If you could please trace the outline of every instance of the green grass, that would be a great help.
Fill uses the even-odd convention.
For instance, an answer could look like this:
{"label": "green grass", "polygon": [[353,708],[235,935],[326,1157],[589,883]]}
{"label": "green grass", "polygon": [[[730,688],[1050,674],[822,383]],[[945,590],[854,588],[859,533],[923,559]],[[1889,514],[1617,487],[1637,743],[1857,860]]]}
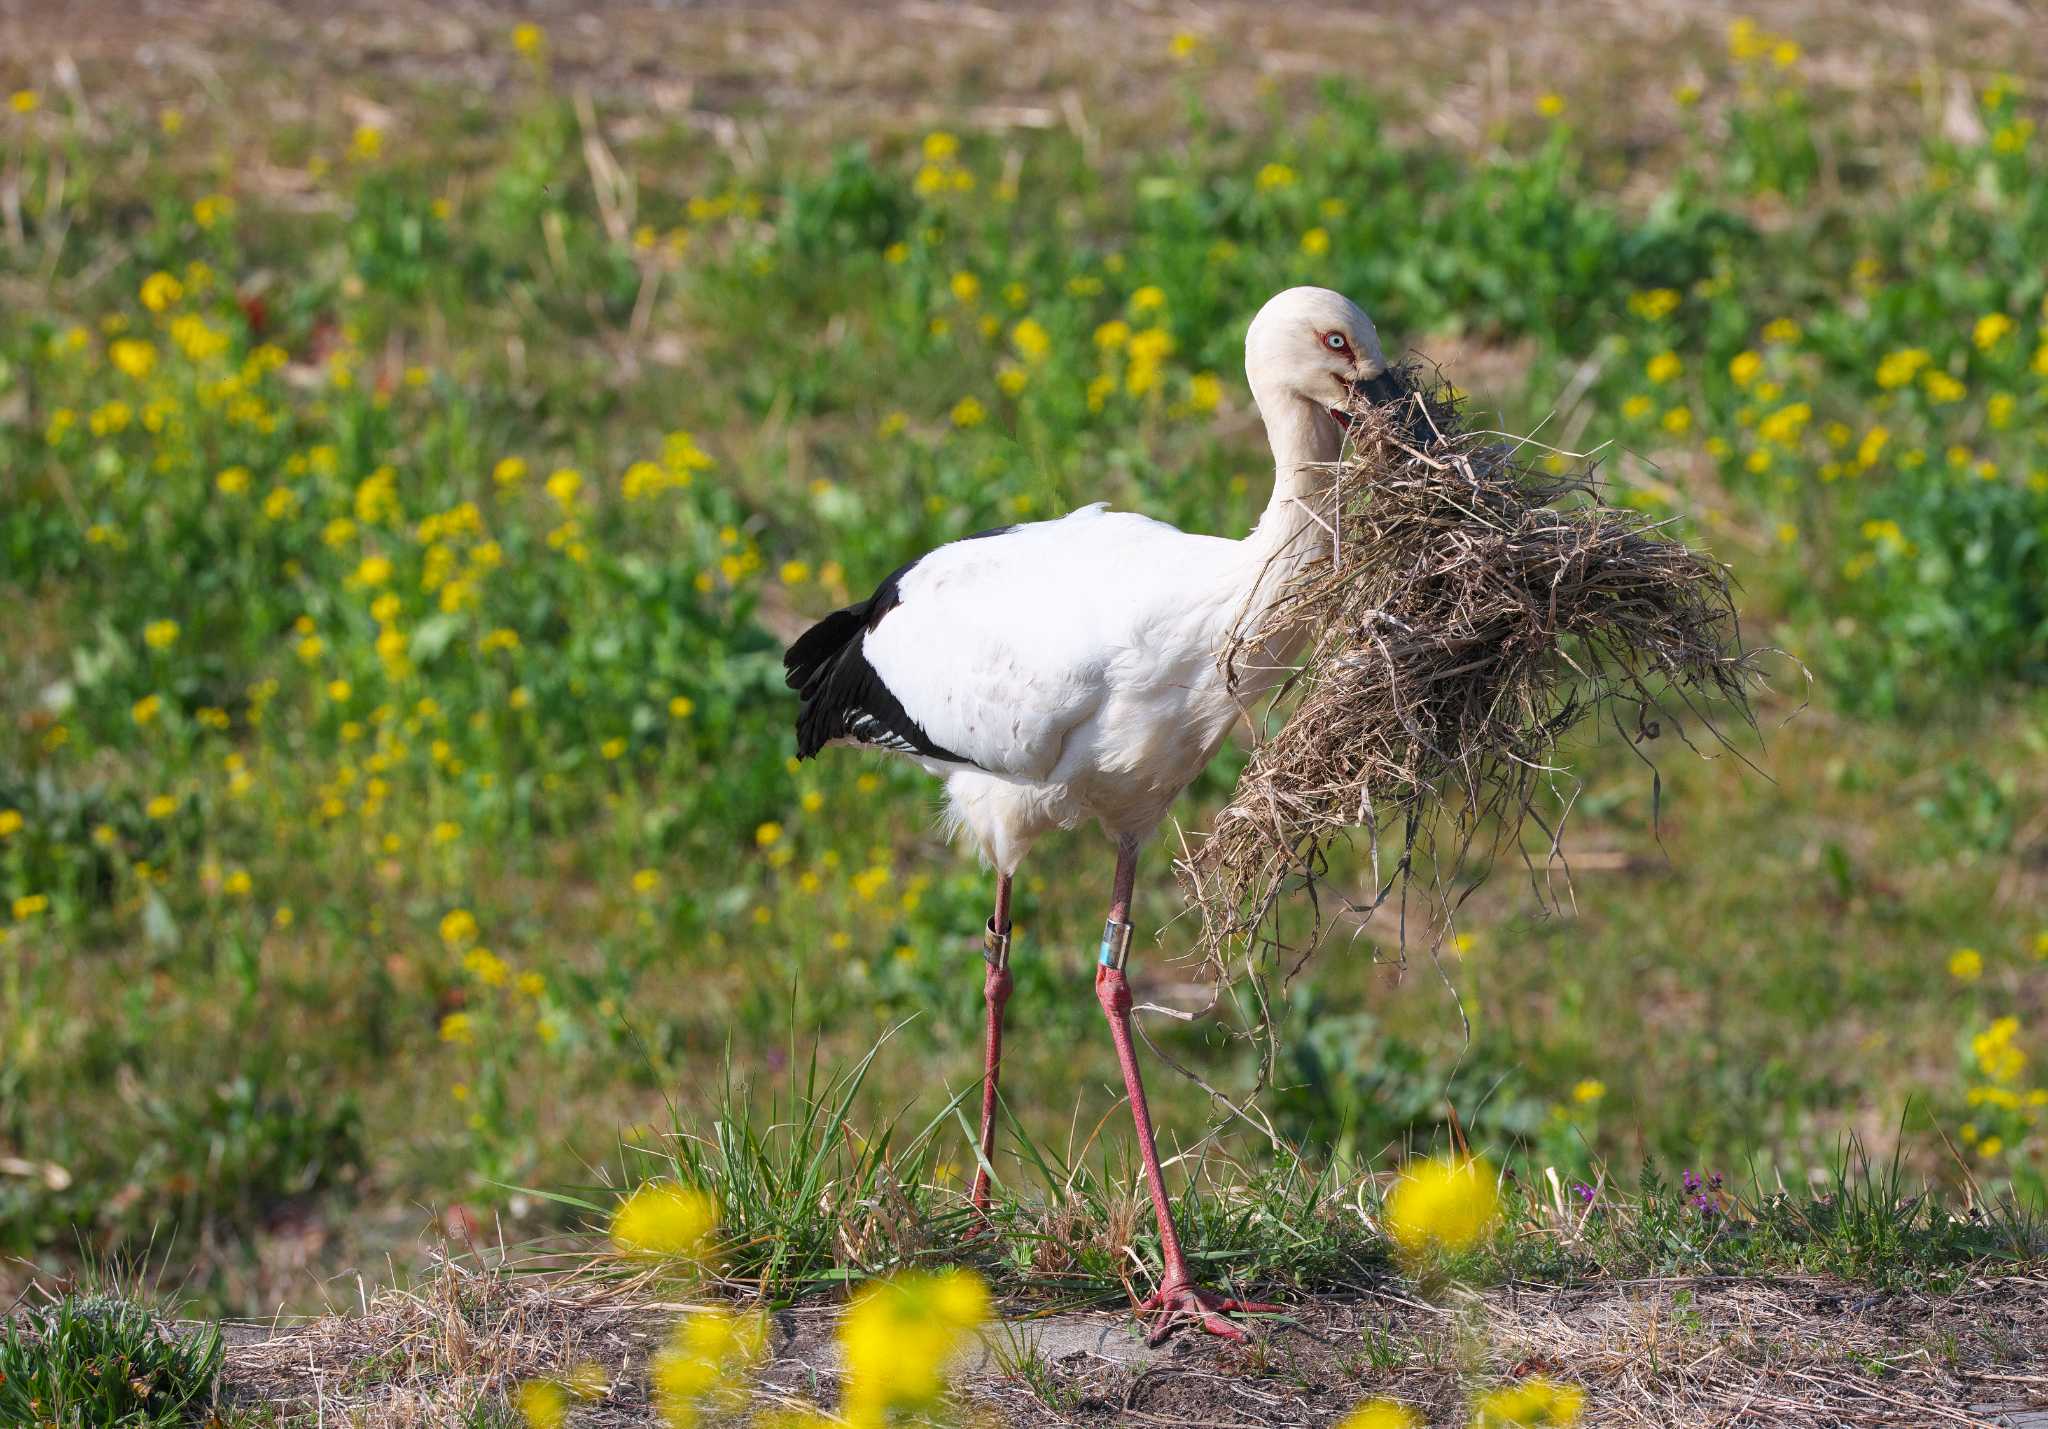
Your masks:
{"label": "green grass", "polygon": [[0,1329],[0,1414],[10,1423],[68,1429],[150,1429],[187,1424],[209,1398],[222,1365],[223,1345],[217,1330],[205,1326],[186,1335],[173,1335],[145,1306],[113,1295],[71,1296],[13,1314]]}
{"label": "green grass", "polygon": [[[282,105],[258,39],[221,48],[248,102],[94,69],[91,112],[26,61],[0,75],[41,105],[0,114],[0,179],[20,200],[0,260],[0,599],[19,612],[0,645],[0,1146],[32,1169],[0,1176],[0,1247],[57,1267],[84,1235],[119,1259],[173,1226],[210,1304],[253,1310],[318,1294],[260,1254],[269,1228],[319,1223],[336,1266],[407,1251],[418,1205],[459,1202],[538,1235],[584,1213],[511,1187],[574,1188],[626,1138],[719,1185],[751,1248],[734,1266],[790,1293],[946,1245],[960,1224],[980,1023],[978,937],[989,880],[931,835],[932,788],[916,771],[843,753],[793,769],[778,636],[944,538],[1104,498],[1200,529],[1240,535],[1264,501],[1263,447],[1238,376],[1243,322],[1276,287],[1313,280],[1358,297],[1390,346],[1472,354],[1448,374],[1508,427],[1606,454],[1617,487],[1735,566],[1751,633],[1812,665],[1813,691],[1785,664],[1755,772],[1660,741],[1661,818],[1645,770],[1610,738],[1582,751],[1575,895],[1559,913],[1507,867],[1465,904],[1445,968],[1472,1022],[1468,1042],[1435,967],[1380,940],[1328,951],[1291,984],[1270,1114],[1299,1159],[1226,1126],[1186,1192],[1192,1240],[1241,1277],[1310,1284],[1377,1254],[1333,1209],[1367,1175],[1459,1128],[1534,1185],[1643,1163],[1756,1175],[1741,1236],[1680,1222],[1613,1253],[1618,1266],[1766,1243],[1861,1274],[1996,1255],[1943,1208],[2043,1197],[2043,770],[2048,768],[2048,332],[2039,258],[2048,234],[2039,95],[1975,74],[1965,123],[1940,123],[1903,82],[1838,88],[1820,31],[1790,67],[1772,42],[1694,33],[1639,76],[1656,104],[1608,108],[1590,81],[1550,117],[1526,102],[1468,144],[1432,138],[1412,106],[1337,80],[1243,103],[1244,56],[1154,57],[1111,145],[1087,127],[978,129],[964,73],[935,88],[962,116],[930,131],[862,119],[832,135],[768,111],[758,147],[718,145],[629,85],[598,88],[478,39],[493,82],[377,70],[374,132],[327,78]],[[1007,1265],[1100,1298],[1150,1233],[1130,1208],[1114,1068],[1087,983],[1088,937],[1108,892],[1105,847],[1091,832],[1048,844],[1025,870],[1006,1078]],[[1939,1192],[1903,1231],[1797,1230],[1840,1171],[1852,1139]],[[1180,904],[1156,849],[1140,891],[1140,980],[1172,981]],[[1253,1067],[1223,1023],[1160,1027],[1161,1047],[1235,1090]],[[1195,1087],[1152,1070],[1159,1119],[1191,1144],[1212,1110]],[[1176,812],[1197,829],[1236,774],[1228,755]]]}

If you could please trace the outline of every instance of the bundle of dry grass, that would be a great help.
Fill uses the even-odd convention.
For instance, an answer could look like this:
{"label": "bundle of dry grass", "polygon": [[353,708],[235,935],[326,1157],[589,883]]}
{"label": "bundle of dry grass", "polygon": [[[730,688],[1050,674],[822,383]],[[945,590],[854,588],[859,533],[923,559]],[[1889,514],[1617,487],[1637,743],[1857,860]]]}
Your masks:
{"label": "bundle of dry grass", "polygon": [[1305,887],[1315,926],[1291,942],[1304,955],[1320,937],[1328,900],[1316,895],[1333,846],[1362,830],[1371,841],[1374,886],[1367,897],[1342,900],[1352,918],[1368,917],[1399,888],[1406,946],[1408,884],[1425,865],[1440,937],[1452,882],[1484,830],[1489,848],[1518,847],[1528,822],[1545,830],[1554,859],[1569,789],[1547,819],[1537,800],[1557,777],[1556,746],[1565,732],[1593,717],[1609,719],[1631,739],[1653,738],[1675,702],[1714,730],[1708,709],[1748,722],[1752,659],[1743,649],[1726,568],[1669,536],[1666,522],[1605,502],[1590,476],[1553,477],[1520,460],[1517,445],[1465,429],[1454,404],[1415,367],[1398,372],[1399,400],[1355,410],[1328,511],[1329,552],[1293,578],[1271,609],[1221,656],[1234,687],[1260,651],[1300,640],[1299,668],[1268,707],[1292,710],[1260,743],[1211,834],[1189,846],[1179,872],[1204,921],[1203,949],[1220,974],[1240,951],[1259,957],[1288,948],[1276,930],[1282,893]]}

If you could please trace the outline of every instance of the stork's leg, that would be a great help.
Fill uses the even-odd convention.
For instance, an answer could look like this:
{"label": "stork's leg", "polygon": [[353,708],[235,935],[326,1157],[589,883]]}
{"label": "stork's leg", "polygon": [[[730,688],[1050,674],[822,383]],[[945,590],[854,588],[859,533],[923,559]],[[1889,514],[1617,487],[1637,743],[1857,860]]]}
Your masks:
{"label": "stork's leg", "polygon": [[1139,1309],[1159,1311],[1148,1339],[1156,1345],[1182,1323],[1194,1324],[1211,1334],[1235,1340],[1246,1339],[1243,1329],[1222,1316],[1227,1311],[1256,1312],[1275,1310],[1279,1307],[1222,1297],[1194,1286],[1171,1213],[1145,1094],[1131,1036],[1130,1017],[1132,999],[1124,971],[1131,934],[1129,916],[1137,852],[1136,840],[1120,839],[1113,898],[1096,975],[1096,993],[1108,1019],[1127,1090],[1162,1246],[1165,1274],[1159,1288]]}
{"label": "stork's leg", "polygon": [[1004,1011],[1012,989],[1009,954],[1011,875],[998,873],[995,911],[987,923],[984,938],[984,958],[987,964],[984,986],[986,1008],[985,1065],[979,1143],[980,1158],[970,1195],[975,1208],[986,1212],[989,1202],[989,1169],[993,1155]]}

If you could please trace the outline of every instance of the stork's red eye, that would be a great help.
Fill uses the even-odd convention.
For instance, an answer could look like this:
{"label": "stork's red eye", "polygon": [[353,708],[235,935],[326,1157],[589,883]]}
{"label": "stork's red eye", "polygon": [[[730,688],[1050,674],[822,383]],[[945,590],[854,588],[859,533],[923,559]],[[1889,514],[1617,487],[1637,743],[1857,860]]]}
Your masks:
{"label": "stork's red eye", "polygon": [[1347,341],[1341,333],[1332,332],[1324,338],[1325,345],[1333,351],[1342,351],[1347,349]]}

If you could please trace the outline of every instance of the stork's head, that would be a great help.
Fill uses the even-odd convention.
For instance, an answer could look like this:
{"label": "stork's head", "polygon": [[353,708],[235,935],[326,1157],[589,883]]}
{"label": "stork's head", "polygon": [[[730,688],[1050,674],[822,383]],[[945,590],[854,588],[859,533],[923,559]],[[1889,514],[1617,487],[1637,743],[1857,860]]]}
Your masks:
{"label": "stork's head", "polygon": [[1374,401],[1390,400],[1396,392],[1373,324],[1364,311],[1344,295],[1328,289],[1306,286],[1287,289],[1269,300],[1252,321],[1246,339],[1246,367],[1249,384],[1270,425],[1291,403],[1304,403],[1316,409],[1319,422],[1349,425],[1343,409],[1355,388]]}

